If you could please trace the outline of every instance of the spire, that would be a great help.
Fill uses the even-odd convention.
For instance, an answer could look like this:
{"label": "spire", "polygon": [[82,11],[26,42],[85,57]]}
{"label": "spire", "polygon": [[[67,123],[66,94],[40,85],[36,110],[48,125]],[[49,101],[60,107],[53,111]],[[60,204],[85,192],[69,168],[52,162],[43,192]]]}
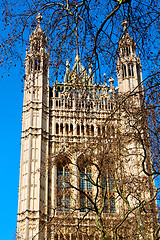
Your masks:
{"label": "spire", "polygon": [[29,74],[34,72],[35,75],[35,73],[39,74],[39,71],[43,71],[47,74],[49,62],[49,56],[47,52],[47,38],[45,33],[41,28],[41,24],[42,17],[39,12],[36,18],[37,20],[37,25],[35,29],[31,34],[30,36],[29,45],[29,51],[26,52],[26,64],[28,64],[28,66],[26,69],[26,73]]}
{"label": "spire", "polygon": [[123,33],[118,43],[118,51],[117,68],[117,72],[118,82],[119,92],[125,93],[123,92],[133,91],[138,85],[142,80],[141,73],[141,68],[140,59],[137,57],[136,52],[136,44],[127,31],[127,22],[124,18],[124,20],[122,23],[123,29]]}
{"label": "spire", "polygon": [[35,30],[36,32],[39,31],[41,32],[42,31],[41,26],[41,20],[43,19],[40,13],[39,12],[36,18],[37,20],[37,26]]}
{"label": "spire", "polygon": [[[123,51],[123,54],[121,55],[124,55],[125,48],[128,46],[129,48],[129,46],[133,46],[133,49],[135,49],[135,44],[133,38],[131,38],[131,37],[127,31],[127,26],[128,22],[124,19],[122,23],[121,24],[123,27],[123,32],[122,36],[119,41],[118,44],[118,48],[120,51],[120,47]],[[130,49],[125,49],[128,50],[132,50]],[[129,53],[126,54],[129,55]],[[131,54],[131,51],[130,52]]]}
{"label": "spire", "polygon": [[44,32],[41,27],[41,25],[42,17],[40,13],[39,13],[36,18],[37,20],[37,25],[35,29],[30,36],[30,51],[31,51],[35,50],[36,52],[41,50],[39,49],[42,48],[46,49],[47,42],[47,38]]}

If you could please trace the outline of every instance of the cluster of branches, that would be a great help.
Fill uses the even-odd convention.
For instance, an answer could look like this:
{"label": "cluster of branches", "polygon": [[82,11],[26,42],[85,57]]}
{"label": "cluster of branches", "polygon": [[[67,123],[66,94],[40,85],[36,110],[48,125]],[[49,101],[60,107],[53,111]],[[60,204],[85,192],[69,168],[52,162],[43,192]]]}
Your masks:
{"label": "cluster of branches", "polygon": [[[0,41],[0,47],[1,65],[16,65],[15,60],[19,59],[23,62],[25,50],[29,43],[28,36],[35,27],[35,19],[39,11],[43,17],[43,28],[48,38],[48,50],[50,54],[51,66],[53,70],[63,74],[65,62],[67,58],[72,62],[75,55],[75,50],[77,46],[76,38],[78,33],[78,42],[81,58],[84,64],[91,62],[95,64],[100,72],[99,76],[101,77],[101,71],[106,71],[107,75],[115,72],[115,63],[117,43],[120,38],[122,33],[121,23],[125,18],[128,22],[128,25],[131,36],[135,38],[139,51],[141,51],[143,59],[143,65],[147,70],[153,71],[157,70],[159,57],[159,52],[157,48],[159,19],[159,2],[155,0],[153,1],[128,0],[106,1],[99,0],[95,1],[81,0],[73,1],[69,0],[53,1],[40,0],[38,1],[13,1],[3,1],[1,5],[2,19],[2,34]],[[148,69],[148,66],[152,66],[156,66]],[[101,66],[105,65],[105,69]]]}

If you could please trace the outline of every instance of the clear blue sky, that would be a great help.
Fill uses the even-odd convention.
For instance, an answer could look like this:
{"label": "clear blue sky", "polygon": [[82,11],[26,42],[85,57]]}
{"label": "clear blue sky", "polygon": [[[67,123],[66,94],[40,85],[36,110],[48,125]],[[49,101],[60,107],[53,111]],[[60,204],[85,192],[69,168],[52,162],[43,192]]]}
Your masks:
{"label": "clear blue sky", "polygon": [[[7,72],[3,78],[0,78],[0,110],[1,108],[0,121],[1,130],[0,143],[1,170],[0,179],[1,186],[0,209],[1,216],[0,221],[0,240],[8,240],[13,239],[16,229],[16,225],[18,198],[19,167],[20,159],[20,149],[21,127],[22,103],[23,97],[23,93],[21,92],[22,86],[20,73],[16,69],[12,70],[9,77]],[[0,75],[4,69],[0,69]]]}

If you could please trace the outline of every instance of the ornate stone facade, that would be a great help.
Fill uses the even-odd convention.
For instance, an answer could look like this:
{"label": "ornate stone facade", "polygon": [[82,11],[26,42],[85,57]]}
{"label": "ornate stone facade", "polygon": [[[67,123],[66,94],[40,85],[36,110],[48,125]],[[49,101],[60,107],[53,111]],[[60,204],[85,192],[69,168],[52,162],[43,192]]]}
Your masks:
{"label": "ornate stone facade", "polygon": [[[81,231],[77,231],[77,225],[79,220],[83,218],[87,208],[90,204],[81,192],[85,192],[93,198],[96,194],[96,190],[92,185],[91,181],[86,181],[85,176],[91,179],[91,174],[96,176],[96,167],[89,164],[85,159],[84,148],[92,149],[91,144],[95,144],[93,156],[100,145],[96,139],[103,138],[105,145],[108,132],[117,135],[116,129],[126,127],[124,116],[113,118],[107,123],[108,116],[115,110],[118,93],[126,94],[133,91],[136,87],[138,91],[143,89],[140,60],[136,55],[135,51],[136,47],[134,42],[127,32],[126,27],[127,22],[123,21],[124,31],[119,43],[118,51],[119,53],[117,63],[118,91],[113,86],[114,81],[112,77],[110,79],[110,88],[107,84],[103,85],[96,85],[94,82],[94,76],[91,64],[88,71],[82,66],[78,54],[75,59],[75,64],[70,72],[69,62],[66,63],[66,72],[63,83],[53,83],[53,87],[49,86],[49,57],[46,49],[47,39],[40,26],[41,16],[37,15],[37,27],[30,36],[29,45],[29,49],[26,53],[25,79],[23,109],[20,174],[18,211],[17,228],[17,239],[92,239],[97,240],[101,238],[101,232],[98,233],[95,223],[96,216],[92,212],[87,215],[81,226]],[[112,228],[117,218],[118,214],[121,214],[123,208],[121,204],[113,190],[114,186],[111,169],[107,169],[105,173],[107,193],[107,202],[104,208],[103,218],[108,225]],[[136,175],[141,170],[137,168],[141,161],[139,157],[135,158],[131,161],[125,164],[124,169],[129,177],[129,168]],[[137,104],[140,105],[140,95],[137,95]],[[142,152],[137,145],[134,150]],[[150,197],[150,193],[148,189],[145,196]],[[128,146],[135,145],[133,140]],[[69,185],[74,185],[73,188],[67,187]],[[83,166],[76,166],[79,162]]]}

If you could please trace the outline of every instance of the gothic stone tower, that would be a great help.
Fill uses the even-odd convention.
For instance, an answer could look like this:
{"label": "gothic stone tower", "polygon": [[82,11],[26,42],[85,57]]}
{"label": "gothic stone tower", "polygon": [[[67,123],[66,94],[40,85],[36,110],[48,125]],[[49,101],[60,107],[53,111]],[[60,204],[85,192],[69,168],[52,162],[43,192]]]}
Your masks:
{"label": "gothic stone tower", "polygon": [[20,178],[19,191],[18,214],[17,226],[18,232],[18,237],[21,239],[31,239],[39,230],[47,212],[47,194],[48,189],[47,168],[49,140],[49,58],[46,49],[47,39],[41,28],[40,24],[41,16],[37,15],[37,26],[30,37],[29,50],[26,54],[26,63],[24,95],[23,106],[23,116],[21,148]]}
{"label": "gothic stone tower", "polygon": [[[113,87],[114,79],[110,78],[110,88],[107,84],[103,85],[95,85],[94,80],[91,63],[88,71],[82,66],[78,55],[76,55],[75,64],[71,71],[68,59],[66,65],[66,72],[63,83],[53,83],[53,87],[49,87],[49,57],[46,49],[47,39],[45,33],[41,30],[40,22],[42,17],[38,14],[37,19],[37,26],[30,36],[29,45],[29,51],[26,52],[25,78],[23,110],[20,173],[18,211],[17,226],[17,239],[31,240],[46,239],[66,239],[70,240],[79,239],[88,239],[97,240],[101,239],[101,232],[96,232],[95,224],[96,216],[92,212],[83,217],[91,206],[86,197],[88,193],[92,202],[98,192],[89,179],[95,180],[98,174],[94,163],[92,166],[85,154],[89,152],[92,144],[94,147],[90,160],[98,155],[98,161],[102,158],[106,158],[106,151],[109,151],[110,159],[114,159],[118,142],[111,144],[115,135],[117,139],[118,131],[115,130],[121,122],[121,128],[125,133],[125,127],[127,123],[125,114],[121,114],[120,118],[116,117],[113,121],[108,121],[108,116],[115,110],[115,101],[118,95],[117,89]],[[140,60],[136,55],[134,42],[127,32],[126,27],[127,22],[123,21],[124,31],[119,43],[117,66],[118,86],[120,94],[125,94],[132,91],[136,88],[142,88],[142,81]],[[118,198],[114,188],[114,176],[112,167],[108,168],[104,166],[103,169],[104,174],[101,178],[102,189],[106,189],[106,199],[103,208],[102,216],[106,224],[112,228],[114,222],[124,210],[124,203]],[[130,179],[129,170],[137,176],[140,172],[140,164],[141,158],[133,157],[124,162],[123,171],[128,173],[125,175]],[[127,145],[132,156],[141,151],[140,147],[131,141]],[[145,198],[151,197],[148,189],[146,193],[143,188],[143,194]],[[97,151],[103,147],[104,157]],[[129,201],[134,202],[133,196]],[[105,193],[101,190],[101,197]],[[77,232],[77,226],[79,226],[79,232]],[[98,202],[100,202],[98,194]]]}

